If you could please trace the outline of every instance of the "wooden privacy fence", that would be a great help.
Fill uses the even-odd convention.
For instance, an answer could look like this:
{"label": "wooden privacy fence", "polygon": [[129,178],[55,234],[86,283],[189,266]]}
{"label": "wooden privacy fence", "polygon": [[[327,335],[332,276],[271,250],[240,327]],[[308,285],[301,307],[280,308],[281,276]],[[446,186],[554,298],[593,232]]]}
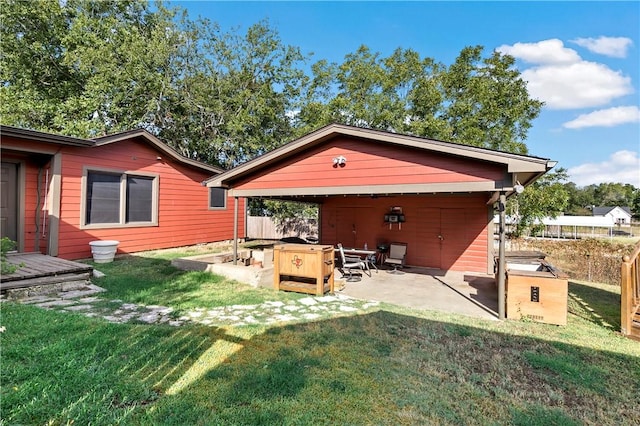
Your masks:
{"label": "wooden privacy fence", "polygon": [[631,256],[624,256],[621,268],[621,332],[625,335],[640,340],[640,262],[639,258],[640,254],[640,241],[636,246]]}
{"label": "wooden privacy fence", "polygon": [[313,237],[317,239],[318,233],[318,229],[317,220],[313,219],[291,219],[280,225],[271,217],[247,216],[247,233],[246,237],[252,239],[281,239],[287,237],[299,237],[305,239]]}

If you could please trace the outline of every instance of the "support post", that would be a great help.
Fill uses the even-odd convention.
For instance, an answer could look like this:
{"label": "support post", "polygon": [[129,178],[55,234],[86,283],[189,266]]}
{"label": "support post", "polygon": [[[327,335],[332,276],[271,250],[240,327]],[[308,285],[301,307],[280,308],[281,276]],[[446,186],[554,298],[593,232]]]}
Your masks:
{"label": "support post", "polygon": [[499,214],[499,242],[498,265],[498,313],[499,319],[506,319],[505,310],[505,288],[506,272],[505,251],[506,223],[505,225],[506,217],[506,196],[504,192],[501,191],[498,204]]}
{"label": "support post", "polygon": [[239,200],[237,196],[234,199],[234,221],[233,236],[234,240],[233,245],[233,264],[237,266],[238,254],[238,222]]}
{"label": "support post", "polygon": [[61,167],[62,161],[62,154],[58,152],[52,157],[51,164],[51,177],[48,191],[51,202],[48,207],[48,235],[47,254],[51,256],[58,256],[59,252],[59,231],[60,223],[61,201],[61,181],[62,171]]}
{"label": "support post", "polygon": [[621,270],[621,333],[628,336],[631,332],[632,319],[631,315],[632,307],[632,262],[630,256],[626,255],[622,258]]}

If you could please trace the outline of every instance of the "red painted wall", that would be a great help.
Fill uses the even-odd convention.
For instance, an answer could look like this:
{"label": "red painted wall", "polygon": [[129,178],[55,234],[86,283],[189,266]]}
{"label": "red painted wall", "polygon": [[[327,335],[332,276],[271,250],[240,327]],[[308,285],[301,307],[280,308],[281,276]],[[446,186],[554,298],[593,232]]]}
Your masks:
{"label": "red painted wall", "polygon": [[[91,256],[88,242],[99,239],[112,239],[120,241],[118,253],[175,247],[233,239],[233,223],[234,197],[228,197],[226,210],[208,210],[208,189],[200,183],[210,177],[210,172],[185,166],[164,156],[146,142],[131,140],[91,148],[75,147],[61,147],[62,159],[61,206],[59,228],[59,257],[69,259],[87,258]],[[158,226],[91,229],[80,229],[81,185],[84,167],[121,171],[154,173],[159,175],[159,203]],[[32,213],[35,209],[37,167],[30,166],[27,170],[26,188],[25,251],[33,251],[33,235],[35,224]],[[244,224],[245,200],[239,199],[239,236],[243,238],[245,231]],[[52,145],[19,141],[20,147],[24,149],[44,149],[51,151]],[[164,160],[156,160],[159,155]],[[45,252],[46,246],[40,249]]]}
{"label": "red painted wall", "polygon": [[[18,180],[20,180],[20,176],[24,176],[24,190],[26,194],[24,198],[25,203],[24,210],[24,215],[21,219],[24,226],[24,233],[19,237],[23,243],[23,252],[47,252],[48,232],[48,220],[46,206],[47,170],[51,175],[49,165],[46,161],[46,157],[41,157],[41,162],[36,162],[34,158],[27,154],[13,153],[7,153],[6,151],[2,153],[2,162],[19,163]],[[38,190],[41,196],[38,199]],[[5,141],[3,138],[3,146]]]}
{"label": "red painted wall", "polygon": [[[320,238],[322,244],[334,244],[341,243],[346,247],[355,247],[362,248],[366,242],[369,248],[374,249],[379,243],[404,242],[408,244],[406,263],[410,265],[460,271],[487,273],[490,232],[487,195],[427,195],[425,196],[400,196],[375,198],[359,197],[339,197],[327,199],[321,206],[321,223]],[[401,207],[406,219],[406,223],[390,225],[384,222],[384,214],[389,212],[391,207]]]}
{"label": "red painted wall", "polygon": [[[443,183],[450,182],[476,182],[502,180],[505,173],[500,166],[462,159],[455,157],[376,142],[368,142],[342,137],[328,142],[300,157],[275,165],[257,176],[253,176],[251,180],[237,186],[237,189],[280,188],[393,184]],[[344,156],[347,160],[346,167],[333,167],[333,157]]]}

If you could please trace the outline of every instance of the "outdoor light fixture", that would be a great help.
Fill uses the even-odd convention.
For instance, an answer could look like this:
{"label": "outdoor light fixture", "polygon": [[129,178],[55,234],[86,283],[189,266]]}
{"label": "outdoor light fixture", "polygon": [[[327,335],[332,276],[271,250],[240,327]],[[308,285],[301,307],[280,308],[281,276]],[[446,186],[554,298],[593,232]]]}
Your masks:
{"label": "outdoor light fixture", "polygon": [[333,157],[333,163],[334,167],[340,166],[344,166],[346,163],[346,158],[343,156]]}
{"label": "outdoor light fixture", "polygon": [[523,185],[522,186],[518,180],[517,183],[514,187],[514,189],[517,194],[521,194],[524,190],[525,189]]}

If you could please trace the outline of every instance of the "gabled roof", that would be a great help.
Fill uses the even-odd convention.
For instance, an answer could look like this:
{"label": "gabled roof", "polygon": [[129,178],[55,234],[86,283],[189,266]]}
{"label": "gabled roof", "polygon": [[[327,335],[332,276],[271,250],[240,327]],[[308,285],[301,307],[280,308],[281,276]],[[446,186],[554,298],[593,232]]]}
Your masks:
{"label": "gabled roof", "polygon": [[197,168],[208,170],[214,173],[222,173],[224,170],[220,168],[203,163],[199,161],[190,159],[182,155],[153,135],[144,129],[135,129],[93,139],[96,146],[100,146],[118,142],[125,140],[134,139],[138,138],[143,140],[172,158],[177,161],[190,165]]}
{"label": "gabled roof", "polygon": [[54,134],[16,127],[12,126],[0,125],[0,135],[3,136],[11,137],[58,145],[91,148],[127,140],[136,139],[142,140],[176,161],[189,166],[208,171],[212,173],[222,173],[223,169],[194,160],[185,157],[161,141],[155,136],[143,129],[137,129],[118,133],[93,139],[84,139]]}
{"label": "gabled roof", "polygon": [[619,208],[630,216],[631,216],[631,211],[630,207],[626,206],[606,206],[604,207],[593,207],[593,208],[592,212],[593,216],[604,216],[611,212],[613,210],[617,208]]}
{"label": "gabled roof", "polygon": [[350,126],[338,124],[331,124],[258,157],[221,174],[210,178],[204,182],[209,187],[230,187],[234,182],[284,159],[288,158],[338,136],[346,136],[391,144],[402,147],[408,147],[470,159],[505,165],[509,173],[521,173],[530,177],[524,181],[520,181],[524,185],[533,181],[557,164],[549,159],[511,153],[418,137]]}

